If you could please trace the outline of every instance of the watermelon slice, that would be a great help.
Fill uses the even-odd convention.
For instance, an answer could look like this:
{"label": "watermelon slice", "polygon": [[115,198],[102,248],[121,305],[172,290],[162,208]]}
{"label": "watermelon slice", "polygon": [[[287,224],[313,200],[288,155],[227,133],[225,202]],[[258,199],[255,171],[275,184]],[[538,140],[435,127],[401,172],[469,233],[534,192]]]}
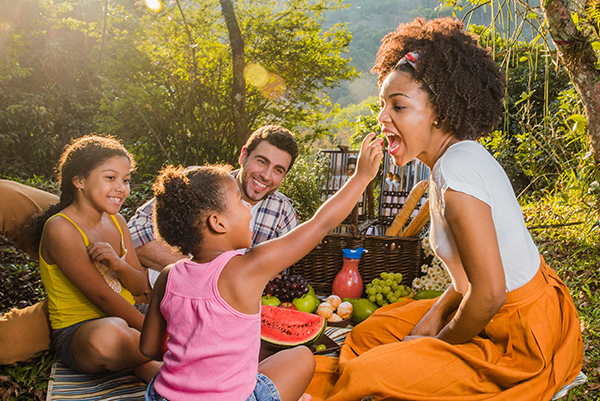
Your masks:
{"label": "watermelon slice", "polygon": [[324,332],[327,324],[325,319],[317,315],[290,309],[282,308],[269,305],[262,305],[261,310],[261,339],[278,348],[289,348],[301,345],[309,346],[318,340]]}

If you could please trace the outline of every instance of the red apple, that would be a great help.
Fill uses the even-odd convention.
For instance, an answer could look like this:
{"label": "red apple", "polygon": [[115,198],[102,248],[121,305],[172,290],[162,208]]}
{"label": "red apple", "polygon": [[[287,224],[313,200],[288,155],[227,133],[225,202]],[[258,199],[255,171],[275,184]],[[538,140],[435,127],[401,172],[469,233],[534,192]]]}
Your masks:
{"label": "red apple", "polygon": [[290,302],[284,302],[280,304],[279,307],[289,309],[297,310],[296,306],[292,303]]}

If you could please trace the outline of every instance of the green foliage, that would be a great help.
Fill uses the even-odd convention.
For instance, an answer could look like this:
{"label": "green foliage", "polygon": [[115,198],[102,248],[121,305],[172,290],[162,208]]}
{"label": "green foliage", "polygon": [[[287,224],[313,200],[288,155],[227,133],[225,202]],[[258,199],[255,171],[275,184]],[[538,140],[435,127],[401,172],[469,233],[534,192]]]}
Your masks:
{"label": "green foliage", "polygon": [[313,148],[326,149],[333,149],[340,145],[347,146],[352,145],[349,138],[355,133],[359,126],[362,117],[369,117],[372,115],[371,104],[377,101],[377,97],[370,96],[357,104],[351,104],[343,108],[336,109],[331,112],[333,116],[329,121],[329,131],[327,136],[317,141],[313,144]]}
{"label": "green foliage", "polygon": [[278,190],[290,198],[301,223],[311,218],[322,203],[322,192],[325,182],[326,172],[328,168],[328,160],[321,152],[311,155],[304,154],[298,157],[298,158],[280,186]]}
{"label": "green foliage", "polygon": [[600,264],[599,230],[597,228],[597,214],[591,211],[574,196],[567,202],[561,194],[547,196],[534,202],[522,202],[522,208],[527,222],[536,244],[539,244],[540,251],[549,266],[555,270],[569,288],[579,314],[584,345],[583,371],[589,376],[585,384],[570,391],[569,399],[578,400],[597,400],[600,396],[600,372],[597,368],[600,363],[600,313],[600,275],[597,268]]}
{"label": "green foliage", "polygon": [[545,193],[552,193],[565,190],[565,185],[572,187],[576,186],[583,192],[587,191],[594,175],[593,167],[585,120],[581,116],[582,110],[574,89],[570,88],[558,94],[549,107],[552,112],[538,123],[532,124],[533,118],[528,121],[523,119],[514,128],[522,130],[513,134],[496,131],[488,138],[481,141],[502,165],[513,182],[513,186],[518,193],[525,192],[530,195],[539,196]]}
{"label": "green foliage", "polygon": [[377,116],[380,110],[379,101],[378,98],[375,102],[368,104],[371,112],[371,116],[358,116],[356,124],[357,128],[355,133],[350,137],[350,142],[353,148],[359,148],[363,140],[366,135],[372,132],[381,133],[379,124],[377,120]]}
{"label": "green foliage", "polygon": [[[64,146],[71,138],[94,132],[110,134],[120,138],[135,155],[142,174],[153,174],[165,163],[188,165],[209,162],[235,162],[238,152],[235,143],[230,99],[232,82],[231,59],[227,33],[218,1],[186,2],[183,11],[173,2],[165,3],[160,11],[151,11],[141,2],[116,2],[64,0],[56,3],[46,0],[5,0],[0,18],[3,57],[0,61],[0,145],[6,151],[0,163],[0,171],[13,176],[50,175]],[[249,82],[246,102],[248,134],[262,124],[277,123],[299,132],[306,133],[310,140],[327,134],[326,118],[329,99],[321,95],[322,91],[356,75],[348,60],[343,57],[351,38],[342,25],[322,30],[323,12],[339,7],[339,0],[290,0],[276,8],[274,0],[236,2],[237,14],[245,41],[247,64],[258,65],[269,74],[269,85],[260,87]]]}
{"label": "green foliage", "polygon": [[17,364],[0,366],[0,385],[4,378],[8,379],[12,382],[10,386],[3,395],[3,400],[46,400],[45,394],[48,386],[50,372],[52,364],[56,361],[56,353],[52,350],[48,350],[40,353],[29,360]]}
{"label": "green foliage", "polygon": [[72,24],[67,23],[69,14],[84,11],[67,2],[56,3],[46,0],[4,0],[0,17],[0,35],[3,39],[0,44],[3,56],[0,62],[0,145],[3,151],[0,167],[4,173],[25,178],[33,173],[50,175],[55,161],[69,138],[91,132],[93,128],[90,123],[92,110],[89,106],[96,94],[90,92],[88,81],[90,73],[88,66],[89,47],[82,32]]}
{"label": "green foliage", "polygon": [[[102,102],[102,119],[96,120],[103,132],[126,134],[133,140],[135,153],[144,155],[139,165],[148,167],[146,171],[157,170],[164,161],[183,165],[222,162],[234,163],[237,158],[230,101],[232,78],[230,55],[226,31],[220,17],[218,2],[210,1],[184,9],[186,23],[176,7],[167,5],[158,14],[144,13],[137,28],[126,32],[110,59],[115,64],[109,68],[104,89],[114,93]],[[237,14],[244,38],[247,66],[256,66],[267,75],[267,85],[257,86],[248,78],[246,107],[249,132],[263,124],[277,123],[293,130],[305,128],[313,132],[323,132],[319,124],[326,102],[316,94],[325,87],[335,85],[342,79],[349,79],[355,74],[341,55],[349,42],[348,34],[340,26],[323,33],[320,23],[322,10],[333,7],[335,2],[322,0],[312,4],[304,0],[290,0],[281,11],[275,11],[272,1],[238,2]],[[122,8],[123,21],[134,11]],[[131,66],[125,69],[116,68],[123,64]]]}

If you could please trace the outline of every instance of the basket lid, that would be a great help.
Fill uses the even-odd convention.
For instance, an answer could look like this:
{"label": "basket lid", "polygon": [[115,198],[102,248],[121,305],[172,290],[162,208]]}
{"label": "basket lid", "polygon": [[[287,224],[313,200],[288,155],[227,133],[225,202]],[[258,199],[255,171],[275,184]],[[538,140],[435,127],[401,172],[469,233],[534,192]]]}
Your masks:
{"label": "basket lid", "polygon": [[345,258],[354,259],[360,259],[364,251],[365,252],[366,252],[365,248],[361,247],[360,247],[356,249],[344,249],[342,250],[344,259]]}

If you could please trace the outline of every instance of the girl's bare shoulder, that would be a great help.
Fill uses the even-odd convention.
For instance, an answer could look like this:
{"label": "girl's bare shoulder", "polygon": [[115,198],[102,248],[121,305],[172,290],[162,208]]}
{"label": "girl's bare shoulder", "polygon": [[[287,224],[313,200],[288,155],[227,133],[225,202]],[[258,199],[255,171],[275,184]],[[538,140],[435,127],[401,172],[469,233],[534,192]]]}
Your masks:
{"label": "girl's bare shoulder", "polygon": [[123,226],[127,227],[127,223],[123,216],[119,213],[118,213],[114,215],[117,220],[121,226]]}
{"label": "girl's bare shoulder", "polygon": [[77,234],[80,238],[81,236],[78,229],[73,223],[63,216],[54,216],[47,220],[44,227],[44,238],[51,238],[57,236],[72,235]]}

